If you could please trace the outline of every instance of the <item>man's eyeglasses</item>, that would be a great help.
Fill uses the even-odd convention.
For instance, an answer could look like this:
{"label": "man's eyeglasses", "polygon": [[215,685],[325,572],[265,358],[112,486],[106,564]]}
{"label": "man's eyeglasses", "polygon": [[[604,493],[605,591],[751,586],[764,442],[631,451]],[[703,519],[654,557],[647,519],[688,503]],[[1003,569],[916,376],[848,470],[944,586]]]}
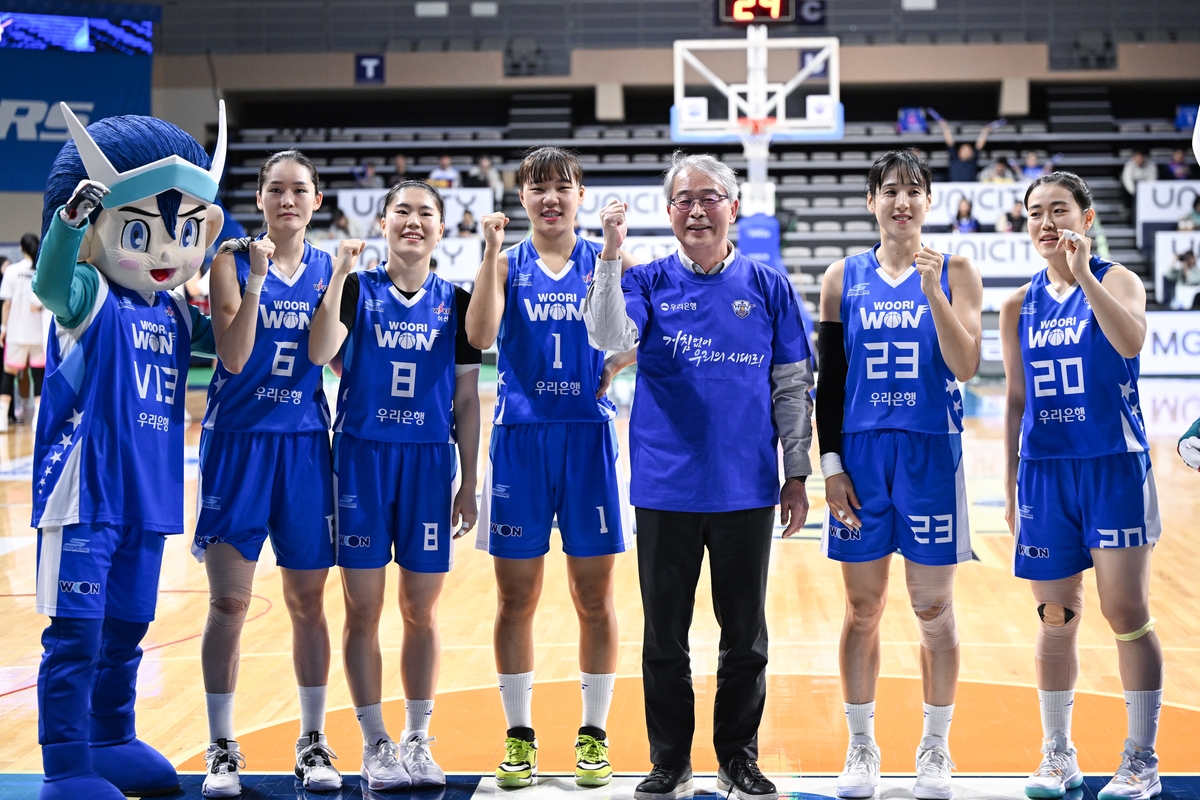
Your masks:
{"label": "man's eyeglasses", "polygon": [[697,202],[706,211],[710,211],[718,207],[722,202],[730,199],[728,195],[714,193],[712,194],[704,194],[699,197],[683,196],[678,196],[669,200],[668,204],[674,207],[679,211],[685,213],[690,212]]}

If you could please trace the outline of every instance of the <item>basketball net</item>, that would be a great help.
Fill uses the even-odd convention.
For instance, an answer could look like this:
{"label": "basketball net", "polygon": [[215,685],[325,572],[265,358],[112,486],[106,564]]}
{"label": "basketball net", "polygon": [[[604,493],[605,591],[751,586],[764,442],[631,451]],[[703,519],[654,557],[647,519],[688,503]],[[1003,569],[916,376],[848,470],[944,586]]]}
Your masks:
{"label": "basketball net", "polygon": [[776,120],[775,117],[756,118],[738,117],[738,123],[740,130],[740,136],[744,149],[744,154],[748,161],[752,159],[761,159],[765,161],[769,155],[769,147]]}
{"label": "basketball net", "polygon": [[740,137],[744,147],[744,155],[747,161],[747,181],[743,188],[743,205],[745,214],[764,213],[774,216],[774,198],[772,188],[768,184],[768,170],[769,148],[775,123],[775,117],[750,118],[741,116],[738,120]]}

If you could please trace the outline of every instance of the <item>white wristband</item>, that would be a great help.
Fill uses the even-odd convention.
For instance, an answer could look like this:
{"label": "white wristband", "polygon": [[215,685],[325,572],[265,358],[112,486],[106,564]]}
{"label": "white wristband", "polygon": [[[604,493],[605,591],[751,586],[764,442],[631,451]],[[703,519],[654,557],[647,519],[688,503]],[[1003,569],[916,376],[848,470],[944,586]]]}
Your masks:
{"label": "white wristband", "polygon": [[260,294],[267,275],[258,275],[252,272],[248,275],[244,292],[246,294]]}
{"label": "white wristband", "polygon": [[844,470],[839,453],[823,453],[820,458],[820,467],[824,478],[827,479],[835,475],[843,473]]}

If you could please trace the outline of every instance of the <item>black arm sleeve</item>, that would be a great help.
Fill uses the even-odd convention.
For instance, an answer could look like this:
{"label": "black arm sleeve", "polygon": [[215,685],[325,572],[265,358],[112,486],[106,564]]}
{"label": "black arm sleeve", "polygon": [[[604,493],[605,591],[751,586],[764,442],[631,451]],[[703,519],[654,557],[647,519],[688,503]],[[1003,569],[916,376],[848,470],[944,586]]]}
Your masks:
{"label": "black arm sleeve", "polygon": [[352,329],[355,322],[360,292],[359,277],[357,273],[351,273],[345,279],[341,298],[340,319],[348,331]]}
{"label": "black arm sleeve", "polygon": [[460,287],[456,287],[455,292],[457,315],[457,323],[455,357],[455,363],[461,365],[482,364],[482,352],[470,344],[467,335],[465,327],[465,319],[471,298],[470,294]]}
{"label": "black arm sleeve", "polygon": [[841,453],[841,445],[848,364],[845,352],[843,323],[839,322],[820,322],[818,328],[818,377],[815,410],[820,453]]}

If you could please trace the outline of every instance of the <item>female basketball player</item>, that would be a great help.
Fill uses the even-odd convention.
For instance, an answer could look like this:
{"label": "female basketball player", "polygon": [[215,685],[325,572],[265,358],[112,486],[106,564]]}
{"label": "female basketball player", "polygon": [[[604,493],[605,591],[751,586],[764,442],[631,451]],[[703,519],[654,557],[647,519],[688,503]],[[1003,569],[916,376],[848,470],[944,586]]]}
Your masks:
{"label": "female basketball player", "polygon": [[1150,554],[1162,530],[1138,392],[1139,356],[1146,333],[1145,294],[1141,279],[1125,268],[1092,255],[1088,231],[1095,217],[1089,187],[1073,173],[1055,172],[1034,181],[1024,195],[1033,245],[1049,265],[1002,304],[1000,325],[1007,384],[1006,443],[1006,518],[1015,538],[1014,573],[1030,580],[1041,624],[1035,644],[1036,669],[1044,736],[1042,764],[1026,783],[1026,795],[1039,798],[1058,797],[1083,783],[1071,737],[1071,712],[1078,667],[1076,640],[1083,608],[1083,570],[1095,566],[1101,611],[1115,634],[1128,714],[1128,734],[1117,773],[1099,794],[1101,800],[1142,800],[1160,793],[1155,747],[1163,678],[1163,657],[1149,609]]}
{"label": "female basketball player", "polygon": [[836,784],[839,798],[870,797],[879,783],[880,753],[873,736],[875,688],[880,666],[880,623],[886,601],[891,557],[897,550],[904,556],[907,588],[920,629],[920,655],[925,704],[924,733],[916,755],[915,798],[944,800],[952,796],[948,742],[959,664],[958,640],[953,611],[953,580],[957,563],[970,558],[961,446],[962,400],[957,384],[974,376],[980,360],[982,283],[978,272],[966,258],[944,255],[921,245],[921,227],[931,204],[929,163],[913,151],[892,151],[875,160],[868,177],[868,205],[878,221],[882,241],[871,250],[835,263],[826,271],[821,293],[820,372],[816,410],[829,515],[821,546],[828,556],[840,562],[848,601],[840,646],[840,663],[850,741],[845,767]]}
{"label": "female basketball player", "polygon": [[604,785],[612,779],[605,728],[614,685],[618,641],[612,586],[615,555],[631,547],[631,532],[623,517],[623,490],[616,473],[615,407],[603,392],[611,376],[636,358],[632,351],[609,359],[590,345],[580,311],[602,243],[579,239],[573,228],[583,194],[582,170],[574,155],[553,146],[531,151],[516,172],[521,201],[531,221],[532,236],[501,253],[506,217],[500,212],[482,218],[485,250],[466,324],[474,346],[489,348],[499,335],[499,388],[476,546],[494,555],[498,600],[494,642],[501,696],[508,727],[505,758],[496,771],[497,783],[509,787],[528,786],[537,774],[537,746],[531,714],[534,656],[532,622],[540,595],[552,521],[557,515],[567,561],[569,587],[579,620],[583,718],[576,742],[576,781],[582,785]]}
{"label": "female basketball player", "polygon": [[219,360],[209,391],[201,443],[201,479],[197,494],[199,509],[193,551],[205,564],[210,586],[210,607],[200,650],[211,739],[207,755],[208,769],[202,791],[206,797],[232,797],[241,793],[238,766],[245,766],[233,734],[233,703],[239,665],[239,641],[251,597],[256,560],[268,535],[279,563],[285,600],[293,626],[293,657],[301,707],[301,736],[296,746],[296,774],[310,789],[331,790],[342,786],[323,735],[330,646],[322,599],[328,570],[334,563],[329,415],[322,383],[322,369],[306,361],[309,322],[333,273],[329,255],[306,244],[305,230],[322,201],[317,170],[304,154],[292,149],[274,154],[259,169],[257,204],[264,213],[266,232],[255,240],[240,240],[214,258],[211,279],[212,313]]}
{"label": "female basketball player", "polygon": [[[325,364],[344,348],[334,448],[338,536],[337,559],[342,571],[346,608],[344,657],[347,679],[364,739],[362,777],[372,790],[445,784],[445,775],[430,756],[428,735],[440,655],[436,604],[452,562],[452,527],[462,522],[461,536],[474,525],[479,425],[478,370],[482,354],[468,343],[463,325],[470,295],[429,271],[432,252],[444,234],[444,205],[439,192],[424,183],[404,180],[385,195],[381,225],[389,247],[388,261],[371,271],[352,273],[363,242],[341,242],[326,297],[313,322],[308,355],[313,364]],[[385,568],[393,554],[400,567],[399,603],[404,622],[400,667],[406,700],[406,727],[398,745],[389,736],[382,719],[382,664],[378,628],[384,600]]]}

